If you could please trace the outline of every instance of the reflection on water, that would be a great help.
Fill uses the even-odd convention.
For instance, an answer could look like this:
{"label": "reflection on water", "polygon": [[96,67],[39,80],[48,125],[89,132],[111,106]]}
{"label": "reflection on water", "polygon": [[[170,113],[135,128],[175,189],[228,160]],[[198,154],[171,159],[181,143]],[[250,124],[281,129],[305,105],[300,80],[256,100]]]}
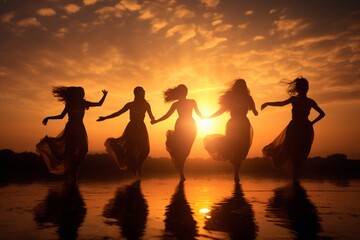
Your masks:
{"label": "reflection on water", "polygon": [[78,235],[78,230],[84,220],[86,213],[85,203],[77,186],[73,185],[64,184],[58,187],[50,188],[47,195],[44,200],[37,205],[34,210],[34,219],[37,224],[39,228],[46,228],[54,226],[58,227],[57,233],[58,233],[60,239],[64,239],[69,240],[76,239]]}
{"label": "reflection on water", "polygon": [[125,187],[120,187],[117,191],[114,198],[110,200],[108,204],[104,206],[103,216],[110,219],[104,223],[111,225],[115,224],[120,227],[122,236],[128,239],[139,239],[143,236],[146,226],[147,219],[148,213],[148,205],[141,191],[140,179],[131,184]]}
{"label": "reflection on water", "polygon": [[320,219],[318,215],[317,209],[313,203],[308,198],[306,190],[298,183],[292,183],[282,187],[278,188],[274,190],[274,196],[269,201],[267,207],[268,217],[272,219],[273,222],[279,226],[287,228],[295,235],[295,239],[317,239],[317,235],[321,230]]}
{"label": "reflection on water", "polygon": [[184,190],[184,182],[180,181],[176,189],[174,194],[172,196],[170,204],[166,207],[165,218],[164,223],[165,221],[165,230],[164,239],[195,239],[195,236],[197,236],[197,229],[196,222],[193,217],[193,212],[186,198]]}
{"label": "reflection on water", "polygon": [[211,211],[211,215],[206,217],[205,229],[209,230],[225,232],[229,234],[229,239],[243,239],[248,240],[255,239],[257,235],[258,228],[255,222],[254,213],[251,204],[248,203],[244,196],[241,186],[238,182],[235,182],[234,192],[231,197],[227,198],[216,204],[212,207]]}
{"label": "reflection on water", "polygon": [[39,182],[27,184],[11,184],[0,187],[0,240],[26,240],[30,239],[43,240],[66,239],[90,240],[105,239],[258,239],[272,240],[297,239],[357,239],[360,234],[360,206],[358,202],[360,195],[360,180],[352,180],[345,186],[337,184],[332,180],[326,181],[304,180],[301,184],[289,185],[285,179],[242,177],[241,184],[235,184],[230,176],[219,175],[193,178],[189,175],[186,183],[179,183],[177,176],[165,178],[148,178],[134,182],[130,179],[114,181],[83,181],[79,183],[79,189],[75,186],[62,185],[61,182]]}

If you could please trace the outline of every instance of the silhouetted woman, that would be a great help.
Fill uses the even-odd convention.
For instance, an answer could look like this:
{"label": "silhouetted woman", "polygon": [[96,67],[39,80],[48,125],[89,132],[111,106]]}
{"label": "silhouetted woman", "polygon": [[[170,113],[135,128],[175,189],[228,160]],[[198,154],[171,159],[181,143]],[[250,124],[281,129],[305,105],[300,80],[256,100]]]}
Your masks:
{"label": "silhouetted woman", "polygon": [[65,103],[65,107],[63,111],[60,115],[46,117],[42,122],[45,126],[49,119],[63,119],[67,113],[68,117],[68,121],[63,132],[62,132],[56,137],[51,137],[45,136],[36,146],[37,151],[40,153],[51,173],[61,175],[65,174],[71,182],[75,182],[76,180],[78,169],[80,164],[85,157],[88,150],[87,133],[83,121],[85,110],[90,107],[101,106],[106,98],[107,92],[106,90],[102,90],[103,96],[100,101],[96,103],[87,101],[84,99],[85,93],[83,88],[71,86],[72,87],[54,87],[52,91],[53,95],[61,102]]}
{"label": "silhouetted woman", "polygon": [[222,94],[219,100],[220,109],[216,112],[207,118],[214,118],[226,112],[230,112],[231,117],[226,124],[226,131],[225,136],[216,134],[206,136],[204,140],[204,146],[214,160],[229,160],[234,168],[234,180],[239,181],[239,170],[241,162],[245,159],[247,155],[252,142],[253,131],[250,122],[246,116],[248,111],[251,110],[256,117],[258,115],[253,98],[251,97],[249,89],[247,87],[245,80],[241,79],[236,79],[233,83],[231,87]]}
{"label": "silhouetted woman", "polygon": [[[308,80],[301,76],[288,83],[288,92],[291,97],[285,101],[273,102],[267,102],[261,105],[262,110],[268,106],[284,106],[288,104],[292,104],[292,119],[287,126],[273,142],[263,148],[263,153],[265,157],[273,162],[274,166],[283,170],[295,180],[299,179],[300,172],[302,167],[310,152],[314,136],[313,124],[314,124],[326,115],[314,100],[307,97],[307,93],[309,88]],[[312,108],[316,110],[319,114],[313,121],[309,121],[308,117]]]}
{"label": "silhouetted woman", "polygon": [[195,100],[186,98],[188,91],[187,87],[182,83],[174,88],[167,89],[164,93],[164,102],[174,102],[166,114],[157,120],[153,121],[153,124],[167,119],[177,110],[179,116],[176,122],[174,130],[168,130],[167,133],[166,147],[176,168],[179,172],[181,180],[185,180],[184,171],[184,163],[190,152],[197,133],[197,129],[195,121],[192,116],[193,109],[199,117],[202,117]]}
{"label": "silhouetted woman", "polygon": [[145,99],[145,92],[143,88],[138,86],[134,90],[134,101],[126,103],[123,108],[116,112],[107,116],[102,116],[96,121],[102,121],[119,116],[129,110],[130,114],[130,121],[127,125],[121,137],[117,138],[108,138],[105,142],[106,149],[113,157],[117,163],[119,168],[123,170],[129,170],[135,174],[141,175],[141,168],[142,164],[147,157],[150,151],[148,134],[146,126],[144,122],[145,114],[147,112],[152,122],[154,119],[150,105]]}

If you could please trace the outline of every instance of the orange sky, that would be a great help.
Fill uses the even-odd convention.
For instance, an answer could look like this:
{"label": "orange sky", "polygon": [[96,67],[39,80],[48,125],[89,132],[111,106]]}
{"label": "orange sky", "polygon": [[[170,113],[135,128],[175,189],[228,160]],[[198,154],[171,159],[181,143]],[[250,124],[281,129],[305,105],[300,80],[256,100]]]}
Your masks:
{"label": "orange sky", "polygon": [[[51,95],[51,87],[59,85],[79,85],[85,88],[87,101],[97,101],[102,97],[101,89],[107,89],[109,93],[103,107],[88,110],[84,120],[88,132],[90,152],[104,152],[103,142],[106,138],[120,136],[128,121],[128,114],[100,123],[96,122],[97,116],[106,115],[118,110],[127,102],[133,99],[132,89],[139,85],[144,87],[155,117],[160,117],[171,105],[163,103],[162,90],[183,83],[189,87],[189,98],[194,98],[205,115],[217,110],[217,100],[221,91],[235,78],[245,78],[258,109],[262,102],[287,99],[286,88],[278,82],[304,75],[310,82],[309,97],[314,98],[328,115],[315,125],[315,139],[310,156],[325,156],[335,153],[344,153],[353,158],[360,158],[359,128],[360,112],[360,24],[360,4],[357,0],[349,1],[326,1],[326,9],[323,1],[315,0],[310,4],[303,1],[277,1],[163,0],[144,1],[128,0],[78,0],[70,1],[50,0],[30,1],[12,0],[0,2],[0,149],[9,148],[18,151],[34,151],[36,143],[45,135],[56,136],[64,127],[66,120],[50,121],[47,126],[41,126],[44,116],[60,114],[64,106]],[[291,119],[290,106],[282,108],[268,108],[255,117],[250,113],[248,115],[255,133],[249,157],[261,156],[261,148],[275,138]],[[164,146],[166,130],[172,128],[176,119],[176,114],[170,119],[152,126],[146,118],[151,143],[151,157],[168,156]],[[208,122],[205,129],[199,121],[199,133],[190,157],[209,157],[202,146],[202,138],[209,133],[223,133],[228,114]]]}

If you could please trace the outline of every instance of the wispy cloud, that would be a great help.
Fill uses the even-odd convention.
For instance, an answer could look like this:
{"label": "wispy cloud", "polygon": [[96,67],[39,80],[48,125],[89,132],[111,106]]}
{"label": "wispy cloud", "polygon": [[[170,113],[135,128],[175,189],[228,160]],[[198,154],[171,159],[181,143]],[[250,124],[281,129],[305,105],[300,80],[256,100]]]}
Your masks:
{"label": "wispy cloud", "polygon": [[220,0],[200,0],[202,4],[207,5],[205,6],[213,8],[217,7],[220,2]]}
{"label": "wispy cloud", "polygon": [[74,4],[67,4],[64,8],[67,13],[69,14],[73,14],[79,11],[80,11],[80,7],[78,5]]}
{"label": "wispy cloud", "polygon": [[0,17],[1,22],[6,23],[12,22],[11,21],[15,16],[15,12],[9,12],[7,13],[6,13]]}
{"label": "wispy cloud", "polygon": [[84,5],[92,5],[96,3],[98,1],[96,0],[83,0]]}
{"label": "wispy cloud", "polygon": [[37,11],[36,13],[41,16],[52,16],[56,15],[56,13],[53,9],[49,8],[42,8],[38,10]]}
{"label": "wispy cloud", "polygon": [[182,25],[177,25],[173,27],[166,32],[166,37],[171,37],[177,34],[178,35],[180,36],[178,40],[179,43],[181,44],[196,36],[196,26],[193,24],[180,24]]}
{"label": "wispy cloud", "polygon": [[272,34],[277,33],[277,32],[281,34],[283,38],[287,38],[291,36],[295,36],[308,27],[309,27],[309,23],[307,23],[302,19],[291,19],[281,18],[281,19],[274,21],[273,24],[276,27],[269,32]]}
{"label": "wispy cloud", "polygon": [[38,19],[34,17],[30,17],[28,18],[22,19],[17,22],[17,26],[20,27],[25,27],[23,28],[30,27],[37,27],[41,25],[41,23],[37,20]]}

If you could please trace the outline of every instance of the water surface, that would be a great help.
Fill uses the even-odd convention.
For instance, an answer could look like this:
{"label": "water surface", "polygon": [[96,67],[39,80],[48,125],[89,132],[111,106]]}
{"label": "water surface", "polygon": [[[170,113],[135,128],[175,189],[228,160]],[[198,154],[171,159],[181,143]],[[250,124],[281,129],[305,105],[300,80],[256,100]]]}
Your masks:
{"label": "water surface", "polygon": [[11,184],[0,188],[0,225],[1,239],[156,239],[357,239],[360,234],[360,206],[358,202],[360,198],[360,180],[354,180],[347,182],[311,180],[305,179],[299,184],[292,184],[284,179],[276,179],[252,177],[242,177],[239,184],[233,183],[231,175],[217,175],[204,177],[189,177],[185,183],[179,183],[177,177],[136,179],[107,181],[80,181],[78,187],[71,187],[60,182],[39,182],[28,184]]}

